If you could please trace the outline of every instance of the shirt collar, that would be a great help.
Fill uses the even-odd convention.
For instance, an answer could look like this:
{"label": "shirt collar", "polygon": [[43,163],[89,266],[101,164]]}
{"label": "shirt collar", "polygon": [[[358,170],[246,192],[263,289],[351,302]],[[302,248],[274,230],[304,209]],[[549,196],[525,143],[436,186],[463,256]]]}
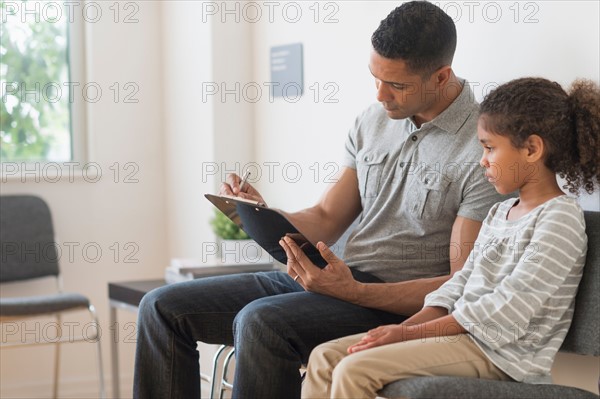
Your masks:
{"label": "shirt collar", "polygon": [[457,98],[441,113],[432,120],[423,124],[421,128],[431,125],[435,126],[445,131],[450,134],[456,134],[470,116],[474,113],[478,111],[477,104],[475,100],[474,94],[469,84],[466,80],[459,78],[458,80],[463,87],[461,92]]}

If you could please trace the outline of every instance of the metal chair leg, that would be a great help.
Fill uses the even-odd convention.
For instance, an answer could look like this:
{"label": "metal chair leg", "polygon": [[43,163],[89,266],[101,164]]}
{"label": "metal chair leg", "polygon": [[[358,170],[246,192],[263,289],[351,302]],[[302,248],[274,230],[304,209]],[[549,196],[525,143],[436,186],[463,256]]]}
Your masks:
{"label": "metal chair leg", "polygon": [[103,399],[106,397],[104,383],[104,377],[102,357],[101,344],[101,335],[100,330],[99,323],[96,311],[93,305],[89,305],[89,310],[92,316],[93,321],[95,329],[95,334],[97,353],[98,366],[99,378],[99,397]]}
{"label": "metal chair leg", "polygon": [[221,380],[217,376],[217,375],[221,367],[220,364],[221,357],[226,350],[231,347],[225,345],[221,345],[217,350],[213,358],[212,375],[210,381],[211,386],[209,398],[214,399],[217,391],[217,381]]}
{"label": "metal chair leg", "polygon": [[[218,348],[213,359],[213,367],[211,381],[210,379],[211,384],[210,399],[217,399],[215,395],[218,387],[218,399],[223,399],[226,390],[233,390],[233,383],[227,380],[232,359],[234,358],[235,352],[234,347],[222,345]],[[304,379],[306,370],[304,364],[299,370],[302,379]],[[224,358],[221,366],[221,359],[224,355]]]}
{"label": "metal chair leg", "polygon": [[54,374],[53,383],[53,398],[57,399],[58,397],[59,382],[60,368],[60,352],[61,346],[60,348],[62,336],[61,319],[60,314],[56,314],[57,324],[57,341],[55,344]]}
{"label": "metal chair leg", "polygon": [[220,388],[219,399],[223,399],[225,391],[228,389],[231,390],[233,389],[233,385],[227,381],[227,377],[231,360],[235,353],[234,348],[232,348],[226,356],[223,363],[223,371],[220,380]]}

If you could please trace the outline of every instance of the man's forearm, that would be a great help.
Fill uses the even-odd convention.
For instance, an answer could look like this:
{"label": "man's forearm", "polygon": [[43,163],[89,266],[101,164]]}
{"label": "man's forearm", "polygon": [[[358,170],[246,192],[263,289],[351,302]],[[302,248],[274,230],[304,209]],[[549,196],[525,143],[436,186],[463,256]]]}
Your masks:
{"label": "man's forearm", "polygon": [[298,229],[315,245],[319,240],[329,245],[336,242],[362,211],[361,199],[358,187],[358,179],[355,169],[344,167],[338,176],[336,183],[330,186],[315,206],[293,213],[285,213],[292,223]]}
{"label": "man's forearm", "polygon": [[451,256],[450,267],[450,274],[433,278],[412,280],[397,283],[381,284],[358,284],[356,296],[352,298],[352,302],[362,306],[374,308],[398,314],[410,316],[419,311],[423,306],[425,296],[438,288],[450,278],[456,272],[462,269],[481,227],[481,222],[463,217],[457,216],[452,228],[452,232],[450,242],[458,244],[462,250],[455,256]]}
{"label": "man's forearm", "polygon": [[425,296],[439,287],[450,278],[450,275],[437,277],[405,281],[396,283],[383,283],[371,284],[359,283],[356,295],[352,300],[352,302],[365,307],[373,308],[407,316],[411,316],[421,310],[423,306]]}
{"label": "man's forearm", "polygon": [[331,218],[319,205],[293,213],[283,212],[296,228],[303,232],[303,233],[308,240],[314,243],[322,241],[329,245],[333,243],[343,234],[345,226],[340,227],[339,223]]}

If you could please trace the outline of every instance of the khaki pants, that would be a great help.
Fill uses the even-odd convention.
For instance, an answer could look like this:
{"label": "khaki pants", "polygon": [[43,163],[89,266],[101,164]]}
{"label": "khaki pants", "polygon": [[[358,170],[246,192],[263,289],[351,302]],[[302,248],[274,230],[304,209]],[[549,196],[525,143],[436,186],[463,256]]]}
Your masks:
{"label": "khaki pants", "polygon": [[377,393],[384,385],[400,379],[422,376],[448,376],[471,377],[496,380],[511,380],[511,378],[493,364],[488,359],[472,340],[470,336],[465,334],[408,341],[386,345],[366,350],[349,355],[346,348],[359,341],[364,334],[359,334],[325,343],[314,349],[310,356],[305,380],[302,389],[302,398],[375,398]]}

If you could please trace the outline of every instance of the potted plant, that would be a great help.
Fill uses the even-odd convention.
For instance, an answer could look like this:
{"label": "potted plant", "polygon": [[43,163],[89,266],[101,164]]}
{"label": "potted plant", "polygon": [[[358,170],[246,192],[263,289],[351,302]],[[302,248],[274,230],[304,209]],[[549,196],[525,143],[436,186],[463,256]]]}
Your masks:
{"label": "potted plant", "polygon": [[249,236],[241,229],[227,217],[227,216],[217,209],[214,209],[214,216],[210,222],[212,229],[216,236],[223,240],[248,240]]}
{"label": "potted plant", "polygon": [[215,213],[210,222],[212,229],[218,240],[218,250],[221,260],[225,263],[260,263],[269,261],[269,254],[264,250],[241,229],[224,214],[216,208]]}

